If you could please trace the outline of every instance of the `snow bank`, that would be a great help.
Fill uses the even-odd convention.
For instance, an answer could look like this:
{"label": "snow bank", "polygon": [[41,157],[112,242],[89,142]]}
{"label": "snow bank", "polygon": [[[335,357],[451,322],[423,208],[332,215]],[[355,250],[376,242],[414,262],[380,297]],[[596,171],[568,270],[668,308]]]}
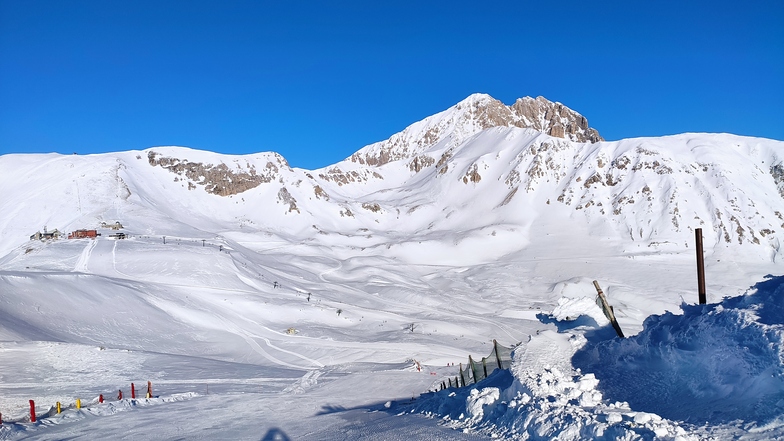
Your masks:
{"label": "snow bank", "polygon": [[708,305],[682,305],[683,315],[669,313],[649,317],[644,323],[644,331],[638,335],[624,340],[596,341],[591,340],[575,354],[573,361],[576,367],[596,373],[602,393],[613,399],[628,402],[633,408],[657,413],[668,418],[698,423],[720,424],[740,420],[757,424],[767,424],[780,419],[784,411],[784,361],[782,343],[784,339],[784,277],[775,277],[756,284],[748,294]]}
{"label": "snow bank", "polygon": [[[772,277],[757,284],[745,295],[725,300],[718,304],[694,306],[682,305],[683,315],[668,313],[647,318],[642,333],[626,339],[615,338],[606,325],[590,328],[580,325],[567,330],[559,325],[561,332],[547,331],[539,333],[515,350],[512,369],[497,372],[475,385],[428,394],[414,407],[417,412],[443,419],[447,425],[464,431],[514,439],[694,439],[706,436],[746,436],[752,439],[768,439],[784,435],[784,309],[784,277]],[[562,299],[548,318],[585,324],[578,316],[596,316],[593,303],[584,299]],[[714,427],[724,424],[720,434]]]}

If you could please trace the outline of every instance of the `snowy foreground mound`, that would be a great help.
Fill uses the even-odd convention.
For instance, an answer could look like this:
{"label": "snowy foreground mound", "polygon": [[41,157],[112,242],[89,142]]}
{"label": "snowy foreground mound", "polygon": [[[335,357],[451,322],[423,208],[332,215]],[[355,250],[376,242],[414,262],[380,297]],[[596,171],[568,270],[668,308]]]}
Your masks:
{"label": "snowy foreground mound", "polygon": [[450,389],[427,395],[415,407],[415,411],[442,418],[449,426],[496,437],[515,439],[701,439],[707,437],[743,437],[747,439],[770,439],[784,437],[784,306],[784,277],[772,277],[756,285],[745,295],[727,299],[717,304],[697,306],[682,304],[682,315],[668,313],[652,316],[645,321],[643,332],[626,339],[614,338],[614,332],[591,299],[563,299],[549,317],[541,313],[540,319],[556,321],[560,332],[546,331],[534,336],[515,351],[511,371],[499,371],[472,387]]}

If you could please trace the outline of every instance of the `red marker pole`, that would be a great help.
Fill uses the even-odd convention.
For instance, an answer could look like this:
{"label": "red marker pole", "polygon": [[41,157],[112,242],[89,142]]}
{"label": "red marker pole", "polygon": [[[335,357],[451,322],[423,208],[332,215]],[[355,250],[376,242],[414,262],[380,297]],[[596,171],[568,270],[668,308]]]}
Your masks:
{"label": "red marker pole", "polygon": [[147,388],[147,398],[152,398],[152,392],[151,381],[148,381]]}
{"label": "red marker pole", "polygon": [[136,398],[135,390],[135,386],[134,383],[131,383],[131,398],[134,399]]}
{"label": "red marker pole", "polygon": [[34,423],[36,422],[35,405],[34,400],[29,400],[30,410],[30,420],[33,424]]}
{"label": "red marker pole", "polygon": [[118,400],[122,400],[123,398],[122,390],[119,390],[118,396]]}
{"label": "red marker pole", "polygon": [[100,394],[99,397],[99,403],[103,403],[104,402],[104,398],[102,394]]}

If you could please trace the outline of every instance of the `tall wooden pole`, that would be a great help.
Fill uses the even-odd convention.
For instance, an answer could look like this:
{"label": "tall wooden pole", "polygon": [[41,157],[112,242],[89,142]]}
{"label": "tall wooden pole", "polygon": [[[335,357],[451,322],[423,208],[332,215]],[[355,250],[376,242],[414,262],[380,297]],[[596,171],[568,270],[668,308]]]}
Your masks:
{"label": "tall wooden pole", "polygon": [[696,246],[697,268],[698,286],[699,300],[699,304],[706,304],[706,295],[705,278],[704,265],[703,244],[702,229],[698,227],[695,231]]}
{"label": "tall wooden pole", "polygon": [[501,360],[500,355],[498,351],[498,345],[496,340],[494,339],[493,341],[494,349],[496,357],[497,365],[498,365],[498,369],[503,369]]}
{"label": "tall wooden pole", "polygon": [[625,338],[623,333],[614,315],[614,311],[607,300],[598,282],[599,281],[594,280],[593,283],[597,291],[598,296],[600,300],[601,306],[605,315],[610,321],[617,334],[621,338]]}

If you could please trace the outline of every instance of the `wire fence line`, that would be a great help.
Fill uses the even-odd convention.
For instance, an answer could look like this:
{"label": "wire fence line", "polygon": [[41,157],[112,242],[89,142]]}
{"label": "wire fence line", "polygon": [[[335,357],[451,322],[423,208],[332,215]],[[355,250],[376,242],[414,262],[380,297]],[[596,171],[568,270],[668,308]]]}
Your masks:
{"label": "wire fence line", "polygon": [[474,384],[486,378],[497,369],[510,369],[512,362],[512,352],[515,347],[506,347],[497,343],[497,341],[493,339],[493,349],[490,354],[478,360],[474,360],[470,354],[468,358],[468,362],[464,368],[462,363],[459,364],[459,374],[453,378],[449,378],[441,383],[440,390],[456,387],[463,387],[469,384]]}
{"label": "wire fence line", "polygon": [[[478,360],[474,360],[470,354],[468,358],[468,362],[465,367],[460,362],[458,375],[441,382],[440,387],[435,390],[441,390],[456,387],[464,387],[470,384],[474,384],[486,378],[497,369],[509,369],[512,361],[511,355],[513,350],[517,345],[510,347],[504,347],[493,340],[493,349],[489,355]],[[596,302],[610,322],[619,337],[624,339],[624,335],[616,319],[613,308],[609,303],[598,282],[594,279],[593,284],[597,292]]]}

